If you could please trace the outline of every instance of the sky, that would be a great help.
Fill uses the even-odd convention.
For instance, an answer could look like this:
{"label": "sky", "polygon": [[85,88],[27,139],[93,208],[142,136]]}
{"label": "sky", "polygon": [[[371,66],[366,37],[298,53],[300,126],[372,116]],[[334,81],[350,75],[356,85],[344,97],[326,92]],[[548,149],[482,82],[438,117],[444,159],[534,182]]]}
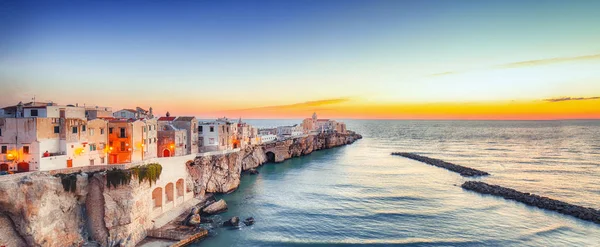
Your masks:
{"label": "sky", "polygon": [[309,117],[315,110],[320,116],[334,118],[419,119],[600,119],[600,48],[600,1],[446,1],[442,0],[396,1],[313,0],[295,1],[158,1],[20,1],[0,1],[0,104],[4,106],[32,100],[70,104],[111,106],[115,109],[151,106],[157,114],[188,115],[209,118],[221,116],[252,118],[292,118]]}

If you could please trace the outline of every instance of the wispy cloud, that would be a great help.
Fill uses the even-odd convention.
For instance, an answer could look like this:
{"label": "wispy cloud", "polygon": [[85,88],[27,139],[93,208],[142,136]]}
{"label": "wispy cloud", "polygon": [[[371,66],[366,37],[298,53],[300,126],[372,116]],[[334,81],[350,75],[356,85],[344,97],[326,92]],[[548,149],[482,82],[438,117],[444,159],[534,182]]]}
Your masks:
{"label": "wispy cloud", "polygon": [[589,100],[593,100],[600,99],[600,97],[580,97],[576,98],[570,97],[563,97],[561,98],[556,98],[544,99],[544,101],[553,102],[573,101]]}
{"label": "wispy cloud", "polygon": [[351,100],[351,98],[336,98],[334,99],[328,99],[313,101],[308,101],[299,103],[284,105],[267,106],[261,107],[243,109],[235,110],[235,111],[258,110],[281,109],[304,108],[317,107],[342,103],[347,102]]}
{"label": "wispy cloud", "polygon": [[[580,56],[570,57],[560,57],[544,59],[522,61],[504,64],[493,66],[486,69],[510,68],[517,68],[539,66],[553,64],[568,62],[596,60],[600,60],[600,54],[595,54],[591,55]],[[465,71],[449,71],[427,75],[433,77],[444,76],[462,73],[466,72],[470,72],[471,70]]]}
{"label": "wispy cloud", "polygon": [[572,57],[563,57],[544,59],[524,61],[505,64],[504,65],[500,65],[497,67],[504,68],[512,68],[523,67],[536,66],[552,64],[559,63],[576,61],[580,61],[593,60],[600,59],[600,54],[595,54],[593,55],[580,56]]}

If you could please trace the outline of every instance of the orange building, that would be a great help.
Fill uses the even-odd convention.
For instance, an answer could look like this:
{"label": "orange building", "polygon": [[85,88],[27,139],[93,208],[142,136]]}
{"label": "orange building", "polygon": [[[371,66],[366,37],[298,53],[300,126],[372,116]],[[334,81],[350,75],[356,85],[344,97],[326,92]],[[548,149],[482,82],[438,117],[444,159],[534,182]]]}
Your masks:
{"label": "orange building", "polygon": [[112,119],[109,123],[108,139],[109,143],[107,150],[109,157],[108,164],[119,164],[135,162],[157,157],[157,126],[156,121],[152,119],[146,120],[141,119],[137,120],[131,119]]}

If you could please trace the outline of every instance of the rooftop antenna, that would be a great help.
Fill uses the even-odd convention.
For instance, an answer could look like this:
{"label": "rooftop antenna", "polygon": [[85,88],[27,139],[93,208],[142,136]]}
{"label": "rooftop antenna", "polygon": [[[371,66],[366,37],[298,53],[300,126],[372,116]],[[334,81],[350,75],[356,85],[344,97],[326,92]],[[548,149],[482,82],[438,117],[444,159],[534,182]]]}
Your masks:
{"label": "rooftop antenna", "polygon": [[32,99],[33,101],[33,105],[35,105],[35,95],[34,94]]}

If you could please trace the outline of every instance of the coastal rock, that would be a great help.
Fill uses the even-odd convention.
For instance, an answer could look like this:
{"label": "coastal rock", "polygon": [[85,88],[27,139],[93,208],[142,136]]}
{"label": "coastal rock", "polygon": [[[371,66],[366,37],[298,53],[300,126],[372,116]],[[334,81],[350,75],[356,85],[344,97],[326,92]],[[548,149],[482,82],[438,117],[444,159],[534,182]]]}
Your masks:
{"label": "coastal rock", "polygon": [[255,169],[254,168],[249,170],[248,169],[248,173],[252,175],[256,175],[260,173]]}
{"label": "coastal rock", "polygon": [[223,223],[223,226],[239,226],[239,217],[235,216],[231,218]]}
{"label": "coastal rock", "polygon": [[187,217],[183,220],[182,225],[191,226],[195,226],[201,223],[202,223],[201,216],[200,218],[199,212],[200,214],[200,209],[197,207],[193,207]]}
{"label": "coastal rock", "polygon": [[489,175],[489,173],[471,168],[458,165],[441,160],[427,157],[412,153],[395,152],[391,154],[393,155],[400,156],[411,159],[415,160],[431,165],[443,168],[458,173],[462,176],[468,177],[477,176],[482,176]]}
{"label": "coastal rock", "polygon": [[255,222],[254,218],[252,217],[250,217],[244,220],[244,224],[247,226],[250,226],[254,224]]}
{"label": "coastal rock", "polygon": [[583,220],[589,221],[600,224],[600,210],[580,206],[533,194],[520,192],[513,189],[508,188],[496,185],[491,185],[483,182],[473,181],[467,181],[460,186],[464,189],[477,192],[483,194],[493,195],[520,202],[531,206],[554,211],[579,218]]}
{"label": "coastal rock", "polygon": [[202,210],[204,213],[209,214],[215,214],[226,211],[228,208],[227,204],[226,204],[225,200],[221,199],[220,200],[209,205]]}

